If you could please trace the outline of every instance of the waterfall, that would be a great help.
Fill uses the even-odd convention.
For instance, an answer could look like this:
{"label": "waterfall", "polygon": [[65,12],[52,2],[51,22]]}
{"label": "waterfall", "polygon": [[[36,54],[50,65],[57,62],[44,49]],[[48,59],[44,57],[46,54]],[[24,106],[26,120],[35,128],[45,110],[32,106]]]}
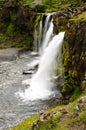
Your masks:
{"label": "waterfall", "polygon": [[[54,78],[56,74],[57,65],[58,67],[57,58],[59,55],[60,49],[61,51],[62,44],[64,37],[64,32],[61,32],[57,35],[53,36],[53,25],[54,27],[52,20],[52,18],[49,22],[50,15],[49,15],[45,23],[47,27],[49,26],[48,30],[47,28],[45,39],[44,37],[42,44],[44,45],[41,45],[43,49],[43,53],[40,57],[39,66],[37,72],[33,75],[31,80],[29,84],[30,84],[30,87],[29,88],[24,91],[26,92],[20,92],[16,93],[25,101],[26,100],[39,100],[39,99],[43,100],[50,97],[55,96],[55,92],[59,93],[60,92],[55,89],[57,89],[55,84],[53,76]],[[45,33],[45,28],[44,31]],[[41,37],[43,37],[42,35]],[[42,28],[42,25],[41,26]]]}
{"label": "waterfall", "polygon": [[40,21],[39,28],[39,48],[41,46],[42,36],[42,20],[43,16]]}
{"label": "waterfall", "polygon": [[51,14],[47,14],[47,16],[45,22],[43,34],[43,39],[45,39],[47,30],[48,30],[50,18],[52,14],[50,13]]}
{"label": "waterfall", "polygon": [[46,38],[45,36],[42,44],[42,53],[43,53],[45,49],[48,45],[48,44],[51,39],[53,35],[53,24],[52,20],[51,20],[49,28],[46,33]]}
{"label": "waterfall", "polygon": [[38,45],[37,41],[38,43],[37,34],[37,30],[35,28],[34,32],[34,36],[33,47],[33,52],[37,51],[36,52],[38,51],[38,47],[37,43]]}
{"label": "waterfall", "polygon": [[[43,16],[42,17],[39,23],[39,28],[37,33],[37,29],[35,27],[34,31],[34,35],[33,50],[35,52],[37,52],[42,55],[44,51],[47,46],[53,35],[53,19],[52,21],[51,17],[53,14],[54,13],[50,13]],[[45,23],[43,27],[43,18],[45,16],[46,16],[45,22],[44,23]],[[39,36],[40,37],[37,36],[38,34]]]}

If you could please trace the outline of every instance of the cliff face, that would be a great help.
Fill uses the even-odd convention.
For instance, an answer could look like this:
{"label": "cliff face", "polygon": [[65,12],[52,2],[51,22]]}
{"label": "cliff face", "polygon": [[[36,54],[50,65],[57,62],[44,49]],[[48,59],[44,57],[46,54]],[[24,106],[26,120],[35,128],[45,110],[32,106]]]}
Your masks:
{"label": "cliff face", "polygon": [[[79,91],[83,90],[84,92],[86,89],[85,87],[86,83],[84,82],[86,78],[86,51],[85,52],[86,48],[86,22],[80,22],[69,26],[68,30],[67,31],[67,35],[66,33],[67,37],[66,41],[67,46],[67,50],[65,51],[64,58],[64,71],[65,77],[64,75],[65,81],[65,82],[64,86],[62,90],[62,93],[67,99],[69,94],[69,97],[76,89],[78,93]],[[83,82],[85,83],[83,88]]]}
{"label": "cliff face", "polygon": [[37,14],[30,11],[30,9],[24,8],[14,5],[6,5],[8,4],[4,5],[1,9],[0,7],[0,48],[17,47],[29,48],[30,49],[32,48],[33,38],[34,28],[37,15]]}
{"label": "cliff face", "polygon": [[[64,73],[64,78],[65,80],[64,85],[61,90],[64,99],[70,100],[68,99],[72,96],[70,95],[76,94],[76,98],[78,95],[75,93],[81,94],[79,93],[86,90],[86,81],[85,83],[86,77],[86,50],[86,21],[85,17],[86,5],[82,7],[69,7],[61,10],[54,16],[55,32],[64,31],[65,29],[66,33],[63,48],[63,55]],[[73,100],[75,99],[70,99]],[[73,98],[75,98],[74,96]]]}

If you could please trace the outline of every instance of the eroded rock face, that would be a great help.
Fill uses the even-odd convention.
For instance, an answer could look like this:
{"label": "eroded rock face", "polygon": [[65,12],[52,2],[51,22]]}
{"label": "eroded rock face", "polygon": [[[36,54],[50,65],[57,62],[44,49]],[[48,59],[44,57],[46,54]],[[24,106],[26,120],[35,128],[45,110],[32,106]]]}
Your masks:
{"label": "eroded rock face", "polygon": [[64,8],[60,10],[54,15],[54,19],[63,18],[63,17],[68,18],[72,17],[70,16],[75,16],[79,14],[84,11],[86,11],[86,5],[85,5],[81,7],[78,7],[72,6],[65,8]]}
{"label": "eroded rock face", "polygon": [[16,21],[15,23],[17,28],[20,29],[21,33],[25,31],[29,33],[30,34],[32,34],[34,30],[34,23],[36,18],[36,14],[28,10],[20,8],[21,9],[18,9]]}
{"label": "eroded rock face", "polygon": [[[7,22],[5,21],[10,22],[14,22],[15,26],[15,31],[17,31],[17,29],[20,30],[21,33],[26,32],[28,32],[28,34],[31,34],[31,36],[34,30],[34,25],[37,14],[35,13],[34,13],[28,9],[20,7],[17,6],[12,4],[13,5],[9,5],[7,2],[1,9],[0,7],[0,22]],[[13,18],[14,16],[15,18],[16,19]]]}
{"label": "eroded rock face", "polygon": [[67,41],[66,49],[67,49],[64,56],[64,68],[65,74],[64,79],[65,77],[65,82],[64,86],[62,90],[63,95],[66,96],[72,94],[72,92],[77,88],[75,87],[80,87],[80,89],[82,89],[82,85],[81,85],[85,78],[86,68],[86,50],[85,52],[86,48],[86,22],[78,22],[80,23],[72,24],[69,26],[66,36],[67,35],[66,39]]}
{"label": "eroded rock face", "polygon": [[64,45],[63,45],[65,49],[63,49],[63,55],[64,73],[64,77],[65,81],[64,85],[61,90],[64,98],[68,100],[73,93],[77,86],[83,91],[85,91],[86,89],[86,82],[84,82],[86,78],[86,51],[85,53],[86,47],[86,24],[85,20],[83,20],[76,22],[70,22],[71,17],[75,16],[77,20],[78,15],[84,13],[82,12],[86,11],[86,5],[82,6],[84,7],[78,7],[72,6],[62,9],[55,14],[54,13],[53,19],[54,17],[54,29],[55,33],[58,33],[60,31],[64,31],[66,32],[65,35]]}

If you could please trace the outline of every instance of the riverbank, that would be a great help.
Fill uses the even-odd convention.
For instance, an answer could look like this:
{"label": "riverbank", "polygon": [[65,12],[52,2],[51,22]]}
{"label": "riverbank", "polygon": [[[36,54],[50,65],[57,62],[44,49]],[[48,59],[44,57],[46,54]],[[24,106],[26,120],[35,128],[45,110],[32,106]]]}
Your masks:
{"label": "riverbank", "polygon": [[60,130],[86,130],[86,94],[84,93],[74,101],[69,103],[69,104],[66,105],[62,104],[63,105],[59,104],[55,105],[50,108],[46,111],[41,112],[39,115],[36,115],[24,120],[15,127],[13,128],[8,129],[11,130],[21,130],[19,129],[24,130],[26,129],[31,130]]}
{"label": "riverbank", "polygon": [[23,50],[22,48],[9,48],[5,49],[0,49],[0,61],[11,61],[16,60],[19,55],[20,51],[24,51]]}

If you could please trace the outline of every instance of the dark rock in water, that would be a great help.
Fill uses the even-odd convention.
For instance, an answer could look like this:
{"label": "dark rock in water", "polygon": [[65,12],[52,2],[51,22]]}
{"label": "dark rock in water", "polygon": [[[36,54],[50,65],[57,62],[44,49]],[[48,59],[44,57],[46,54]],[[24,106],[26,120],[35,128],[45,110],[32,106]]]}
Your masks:
{"label": "dark rock in water", "polygon": [[31,69],[27,70],[24,70],[23,73],[25,75],[29,74],[33,74],[34,70],[35,69]]}
{"label": "dark rock in water", "polygon": [[25,75],[29,74],[30,75],[34,73],[37,69],[38,68],[38,64],[37,64],[31,68],[27,70],[24,70],[22,74]]}
{"label": "dark rock in water", "polygon": [[39,64],[38,64],[34,66],[34,69],[37,69]]}

